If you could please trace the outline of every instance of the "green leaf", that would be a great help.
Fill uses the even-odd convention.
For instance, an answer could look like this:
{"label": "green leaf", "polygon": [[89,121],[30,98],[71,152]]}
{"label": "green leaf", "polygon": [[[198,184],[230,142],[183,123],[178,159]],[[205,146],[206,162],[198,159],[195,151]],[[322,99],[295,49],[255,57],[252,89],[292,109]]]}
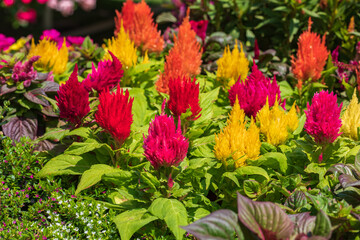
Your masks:
{"label": "green leaf", "polygon": [[146,123],[144,121],[146,117],[147,106],[148,106],[147,100],[145,96],[145,92],[144,89],[138,88],[133,88],[129,90],[129,95],[134,98],[132,109],[134,124],[137,126],[142,126]]}
{"label": "green leaf", "polygon": [[202,123],[207,120],[210,120],[213,116],[214,112],[213,109],[214,105],[213,103],[217,100],[219,93],[220,87],[206,93],[201,93],[199,99],[200,97],[200,106],[202,109],[201,113],[201,117],[194,122],[195,125]]}
{"label": "green leaf", "polygon": [[305,194],[301,191],[295,191],[287,198],[285,202],[285,206],[286,206],[294,210],[296,210],[302,207],[307,204],[307,202]]}
{"label": "green leaf", "polygon": [[90,129],[85,127],[79,127],[81,128],[77,128],[67,133],[66,136],[72,136],[74,135],[79,136],[85,139],[89,138],[89,137],[91,133]]}
{"label": "green leaf", "polygon": [[263,168],[255,166],[242,166],[244,167],[237,168],[235,171],[237,174],[241,176],[246,175],[259,175],[263,177],[267,180],[268,180],[269,182],[270,178],[267,173]]}
{"label": "green leaf", "polygon": [[109,155],[114,155],[114,153],[108,145],[96,142],[75,142],[67,149],[66,149],[64,153],[70,155],[81,155],[85,153],[93,151],[96,149],[104,148],[107,150],[111,150],[107,152],[109,152]]}
{"label": "green leaf", "polygon": [[66,137],[69,132],[69,130],[68,129],[54,128],[56,129],[51,129],[50,131],[45,133],[42,137],[35,139],[38,141],[45,140],[60,141],[65,135]]}
{"label": "green leaf", "polygon": [[203,218],[187,226],[181,227],[200,240],[236,240],[235,236],[237,235],[239,240],[244,239],[242,232],[238,223],[238,218],[236,213],[230,210],[218,210]]}
{"label": "green leaf", "polygon": [[261,156],[255,163],[256,165],[260,166],[264,165],[272,168],[279,169],[282,173],[286,173],[288,166],[287,161],[287,157],[283,153],[275,152],[268,152]]}
{"label": "green leaf", "polygon": [[322,236],[328,239],[331,237],[331,223],[329,218],[321,209],[316,216],[314,231],[313,229],[313,235],[316,236]]}
{"label": "green leaf", "polygon": [[293,133],[295,135],[297,135],[301,133],[305,124],[306,119],[306,115],[305,114],[301,114],[303,115],[299,118],[299,124],[297,128]]}
{"label": "green leaf", "polygon": [[75,195],[76,195],[81,191],[94,185],[100,181],[101,181],[103,175],[107,173],[111,173],[116,172],[122,170],[117,169],[105,164],[94,164],[96,165],[92,165],[90,169],[85,171],[82,175],[79,183],[76,190]]}
{"label": "green leaf", "polygon": [[123,186],[132,180],[133,176],[131,172],[119,169],[117,169],[117,170],[113,172],[105,173],[102,176],[102,180],[110,182],[118,186]]}
{"label": "green leaf", "polygon": [[244,191],[247,196],[251,198],[256,198],[258,194],[260,191],[260,185],[257,181],[253,180],[245,180],[243,184]]}
{"label": "green leaf", "polygon": [[140,209],[135,209],[127,211],[124,212],[116,216],[113,220],[117,227],[120,234],[122,240],[127,240],[131,239],[132,235],[142,227],[151,222],[157,219],[157,217],[153,216],[148,213],[146,209],[142,208]]}
{"label": "green leaf", "polygon": [[266,142],[262,142],[261,144],[260,153],[262,155],[269,152],[276,152],[277,150],[277,148],[271,144]]}
{"label": "green leaf", "polygon": [[185,206],[179,201],[175,199],[158,198],[153,202],[149,208],[149,212],[150,212],[154,215],[160,219],[164,220],[171,231],[175,235],[176,239],[183,239],[185,231],[179,227],[187,225],[187,212]]}
{"label": "green leaf", "polygon": [[159,187],[160,187],[160,181],[154,176],[149,172],[141,172],[140,177],[141,181],[142,181],[146,184],[151,188],[155,190]]}
{"label": "green leaf", "polygon": [[286,81],[282,81],[278,82],[278,84],[280,89],[281,95],[282,98],[291,97],[293,95],[293,91],[294,91],[290,84]]}
{"label": "green leaf", "polygon": [[89,154],[85,154],[81,156],[76,156],[63,154],[51,159],[40,171],[37,175],[37,177],[42,177],[58,175],[67,175],[65,174],[74,175],[80,175],[87,170],[94,164],[98,163],[93,155]]}
{"label": "green leaf", "polygon": [[223,177],[226,177],[233,181],[237,186],[237,187],[241,187],[240,186],[239,182],[236,176],[238,175],[234,172],[225,172],[223,175]]}

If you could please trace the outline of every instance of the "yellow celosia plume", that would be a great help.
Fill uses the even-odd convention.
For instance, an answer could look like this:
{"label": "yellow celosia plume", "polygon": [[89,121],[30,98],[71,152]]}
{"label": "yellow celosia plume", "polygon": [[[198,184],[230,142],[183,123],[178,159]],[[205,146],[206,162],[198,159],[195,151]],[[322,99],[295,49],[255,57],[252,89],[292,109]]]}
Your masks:
{"label": "yellow celosia plume", "polygon": [[32,40],[31,47],[29,51],[28,58],[29,59],[34,56],[40,56],[40,58],[35,64],[35,66],[51,71],[56,74],[61,74],[65,72],[68,61],[68,50],[66,46],[66,42],[64,39],[62,47],[58,49],[57,43],[45,38],[41,40],[40,39],[39,44],[35,45],[33,38]]}
{"label": "yellow celosia plume", "polygon": [[246,124],[244,111],[240,107],[238,100],[236,100],[227,122],[227,126],[217,135],[215,137],[215,145],[214,150],[216,158],[222,161],[226,165],[226,160],[231,156],[235,162],[235,167],[237,168],[247,164],[244,162],[248,159],[255,160],[259,157],[261,144],[259,136],[259,130],[252,119],[250,123],[250,127],[246,130],[245,124]]}
{"label": "yellow celosia plume", "polygon": [[238,80],[239,76],[243,82],[246,78],[249,70],[249,62],[244,53],[242,44],[240,42],[240,47],[241,51],[240,52],[237,46],[237,40],[235,46],[231,53],[228,45],[225,49],[222,57],[218,60],[217,64],[218,64],[217,76],[219,80],[223,81],[226,87],[231,87]]}
{"label": "yellow celosia plume", "polygon": [[[107,50],[112,52],[120,61],[123,65],[124,70],[132,66],[136,65],[138,56],[137,55],[137,49],[134,45],[134,42],[130,39],[129,35],[125,31],[124,27],[121,25],[120,31],[118,33],[117,37],[112,37],[112,39],[109,39],[108,42]],[[108,52],[104,55],[104,59],[109,60],[113,60]]]}
{"label": "yellow celosia plume", "polygon": [[349,105],[347,107],[342,117],[341,116],[342,124],[340,131],[341,133],[342,131],[342,135],[351,138],[358,141],[358,137],[357,128],[360,127],[360,104],[358,103],[358,99],[356,95],[356,91],[354,91],[354,93]]}
{"label": "yellow celosia plume", "polygon": [[267,99],[266,105],[258,112],[257,116],[257,120],[260,124],[260,132],[264,134],[266,138],[266,142],[276,146],[282,144],[287,140],[288,136],[288,131],[293,132],[298,126],[298,118],[296,112],[295,105],[294,103],[290,111],[287,114],[283,109],[279,108],[278,101],[276,100],[274,105],[271,110]]}

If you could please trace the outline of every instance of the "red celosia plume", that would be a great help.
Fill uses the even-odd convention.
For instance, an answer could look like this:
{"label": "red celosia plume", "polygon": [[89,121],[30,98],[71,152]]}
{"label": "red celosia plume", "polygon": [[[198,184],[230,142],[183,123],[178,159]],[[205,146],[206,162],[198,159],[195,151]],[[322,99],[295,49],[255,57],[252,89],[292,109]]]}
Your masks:
{"label": "red celosia plume", "polygon": [[64,118],[68,121],[72,123],[76,126],[80,126],[83,118],[88,114],[90,110],[89,103],[89,94],[86,90],[78,80],[77,75],[78,68],[76,64],[73,72],[70,77],[68,81],[63,85],[61,85],[58,91],[58,96],[55,96],[56,101],[60,111],[60,118]]}
{"label": "red celosia plume", "polygon": [[296,77],[298,81],[297,87],[301,89],[303,82],[309,79],[313,81],[317,80],[321,77],[321,73],[324,67],[329,54],[325,45],[325,34],[321,40],[320,36],[315,33],[311,32],[311,28],[312,22],[309,17],[308,30],[302,33],[299,38],[298,43],[298,50],[296,60],[292,55],[292,71]]}
{"label": "red celosia plume", "polygon": [[141,46],[144,51],[147,50],[151,52],[161,52],[164,47],[164,40],[161,36],[161,32],[157,30],[157,24],[154,24],[153,18],[153,14],[150,8],[144,0],[139,3],[135,4],[132,0],[127,0],[124,4],[120,14],[116,9],[115,26],[116,28],[114,32],[115,36],[119,33],[121,26],[122,22],[124,29],[128,32],[130,37],[134,42],[136,46]]}
{"label": "red celosia plume", "polygon": [[196,84],[196,77],[192,80],[188,77],[184,77],[183,79],[179,78],[175,79],[170,79],[169,84],[169,94],[170,98],[168,102],[168,107],[176,118],[180,117],[182,113],[186,113],[187,109],[190,108],[192,115],[187,119],[193,121],[197,119],[201,116],[201,109],[199,105],[199,84]]}
{"label": "red celosia plume", "polygon": [[134,99],[129,97],[129,93],[127,89],[124,96],[123,91],[118,85],[116,93],[112,93],[108,91],[101,92],[99,96],[99,103],[98,110],[95,115],[95,119],[98,124],[104,129],[112,135],[114,139],[118,142],[119,146],[123,145],[122,144],[130,134],[130,128],[133,121],[132,106]]}
{"label": "red celosia plume", "polygon": [[202,62],[201,57],[202,53],[200,44],[196,40],[196,33],[191,28],[189,21],[189,9],[187,15],[184,19],[183,23],[179,26],[178,37],[174,36],[174,47],[169,51],[169,55],[167,56],[164,68],[164,72],[160,75],[159,79],[156,83],[156,87],[159,92],[165,93],[169,94],[169,81],[171,78],[175,79],[179,78],[181,79],[185,77],[194,77],[200,73],[200,66]]}
{"label": "red celosia plume", "polygon": [[113,61],[108,60],[104,60],[99,62],[97,70],[92,63],[92,73],[88,75],[86,79],[82,83],[86,90],[90,91],[92,88],[99,92],[111,89],[117,85],[120,81],[122,77],[124,72],[122,69],[122,65],[116,56],[114,56],[112,52],[109,51]]}
{"label": "red celosia plume", "polygon": [[229,91],[229,99],[232,106],[238,97],[239,105],[244,111],[247,116],[255,118],[257,113],[266,103],[268,97],[270,107],[274,105],[277,98],[280,103],[281,101],[280,94],[280,90],[275,78],[275,75],[272,83],[270,79],[265,77],[254,62],[252,69],[252,73],[248,77],[246,81],[241,81],[241,78],[233,85]]}

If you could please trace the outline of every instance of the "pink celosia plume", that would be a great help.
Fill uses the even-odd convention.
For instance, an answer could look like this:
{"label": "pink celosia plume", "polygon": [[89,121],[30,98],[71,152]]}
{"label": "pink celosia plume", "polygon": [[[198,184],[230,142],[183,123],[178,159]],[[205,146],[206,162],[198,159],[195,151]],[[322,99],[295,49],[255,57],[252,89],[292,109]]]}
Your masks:
{"label": "pink celosia plume", "polygon": [[323,90],[320,92],[315,94],[312,100],[311,107],[308,102],[307,106],[308,110],[305,111],[306,115],[306,122],[304,127],[307,133],[312,136],[317,144],[322,145],[328,144],[334,142],[340,134],[339,130],[342,124],[340,117],[342,103],[338,107],[337,100],[337,96],[333,93],[329,93]]}
{"label": "pink celosia plume", "polygon": [[25,82],[23,83],[25,87],[29,87],[31,85],[32,79],[33,81],[36,77],[37,73],[34,69],[33,67],[33,63],[37,61],[40,57],[39,56],[35,56],[23,63],[21,62],[20,61],[15,64],[13,68],[12,78],[15,83],[18,82]]}
{"label": "pink celosia plume", "polygon": [[82,82],[85,89],[89,91],[93,89],[99,92],[109,89],[111,89],[117,85],[120,81],[122,77],[124,72],[122,69],[122,65],[118,58],[114,56],[112,52],[109,51],[113,61],[108,60],[104,60],[99,62],[97,70],[92,63],[92,73],[88,75],[86,79]]}
{"label": "pink celosia plume", "polygon": [[143,145],[145,157],[148,159],[155,169],[164,166],[164,167],[177,166],[186,156],[188,149],[189,144],[187,139],[183,136],[180,128],[181,124],[179,118],[178,127],[176,128],[173,117],[171,116],[167,116],[163,113],[160,115],[156,116],[154,120],[150,124],[147,138],[144,137],[144,145]]}
{"label": "pink celosia plume", "polygon": [[196,33],[201,39],[203,44],[204,44],[206,36],[206,32],[208,25],[208,21],[206,20],[201,20],[199,21],[191,21],[189,22],[191,26],[192,30],[194,30]]}
{"label": "pink celosia plume", "polygon": [[233,106],[237,97],[240,105],[240,106],[244,111],[247,116],[251,116],[255,118],[257,113],[266,103],[266,99],[268,98],[270,107],[274,105],[277,98],[280,104],[281,100],[280,95],[280,90],[275,78],[275,75],[272,83],[270,78],[266,78],[263,74],[258,68],[255,62],[252,68],[252,73],[248,77],[246,81],[241,81],[241,78],[233,85],[229,91],[229,99],[232,106]]}
{"label": "pink celosia plume", "polygon": [[60,118],[64,118],[68,121],[72,123],[76,126],[80,126],[83,118],[88,114],[90,110],[89,103],[89,94],[78,80],[77,75],[78,68],[76,64],[73,72],[68,80],[65,84],[61,85],[58,91],[58,96],[55,96],[56,101],[60,111]]}

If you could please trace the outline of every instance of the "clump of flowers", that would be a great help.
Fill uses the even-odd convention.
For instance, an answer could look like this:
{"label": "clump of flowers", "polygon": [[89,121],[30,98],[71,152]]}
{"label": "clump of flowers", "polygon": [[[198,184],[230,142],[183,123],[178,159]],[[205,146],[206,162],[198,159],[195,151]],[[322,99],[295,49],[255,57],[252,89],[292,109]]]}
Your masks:
{"label": "clump of flowers", "polygon": [[40,57],[38,56],[34,56],[27,61],[23,63],[20,61],[15,64],[13,68],[12,78],[15,83],[22,82],[26,88],[30,86],[32,81],[36,78],[37,74],[33,67],[33,63],[37,61]]}
{"label": "clump of flowers", "polygon": [[116,92],[112,93],[108,91],[104,91],[100,93],[99,97],[99,101],[98,110],[95,115],[95,119],[98,124],[109,133],[111,134],[116,141],[119,148],[130,135],[130,128],[133,121],[132,106],[134,98],[129,98],[129,92],[127,89],[124,96],[123,90],[118,85]]}
{"label": "clump of flowers", "polygon": [[338,107],[337,100],[337,96],[333,93],[329,93],[323,90],[320,92],[315,94],[312,100],[311,106],[307,104],[306,119],[305,125],[304,127],[307,133],[312,136],[317,144],[322,145],[333,143],[340,134],[339,130],[342,125],[340,115],[342,103]]}
{"label": "clump of flowers", "polygon": [[179,28],[178,37],[174,36],[174,47],[169,51],[169,55],[165,57],[167,58],[164,67],[164,72],[160,76],[156,84],[156,89],[160,92],[168,94],[169,92],[169,80],[172,78],[181,78],[181,79],[185,76],[190,77],[194,77],[200,73],[200,66],[202,62],[201,57],[201,48],[200,44],[196,40],[196,34],[191,28],[189,21],[189,10],[187,14]]}
{"label": "clump of flowers", "polygon": [[90,112],[89,101],[89,96],[88,92],[82,85],[78,80],[77,75],[78,67],[76,65],[69,79],[65,84],[61,85],[58,91],[58,96],[55,96],[56,101],[60,111],[60,118],[64,118],[75,125],[75,127],[81,126],[83,118]]}
{"label": "clump of flowers", "polygon": [[65,41],[63,42],[62,46],[59,50],[56,43],[46,38],[39,41],[39,44],[35,45],[33,38],[32,40],[31,47],[29,51],[28,57],[29,59],[34,56],[40,56],[40,58],[35,64],[35,66],[46,70],[51,71],[56,74],[61,74],[66,71],[66,66],[68,62],[68,50]]}
{"label": "clump of flowers", "polygon": [[116,37],[112,37],[114,38],[108,40],[107,45],[107,49],[108,51],[104,56],[105,61],[106,60],[111,60],[111,56],[108,52],[111,51],[120,61],[123,65],[125,69],[126,69],[135,65],[136,65],[138,56],[137,55],[137,49],[134,45],[134,43],[129,37],[128,33],[126,33],[124,27],[122,26]]}
{"label": "clump of flowers", "polygon": [[4,34],[0,34],[0,51],[7,50],[14,42],[15,44],[15,39],[11,37],[6,37]]}
{"label": "clump of flowers", "polygon": [[321,77],[321,73],[326,63],[327,58],[329,54],[325,45],[325,34],[321,40],[320,36],[315,33],[311,32],[311,28],[312,22],[309,17],[308,30],[302,33],[299,38],[298,43],[298,47],[297,56],[296,60],[292,55],[292,71],[297,79],[298,81],[297,88],[301,89],[304,81],[317,81]]}
{"label": "clump of flowers", "polygon": [[295,105],[294,103],[292,107],[289,112],[286,113],[283,109],[279,107],[277,100],[271,110],[270,108],[268,100],[265,106],[258,112],[257,117],[257,121],[260,125],[260,132],[264,134],[266,138],[266,142],[276,146],[282,144],[287,140],[289,131],[293,132],[298,126],[299,121],[296,112]]}
{"label": "clump of flowers", "polygon": [[181,131],[181,124],[179,119],[177,128],[176,128],[174,120],[172,116],[168,116],[164,114],[165,101],[162,108],[162,114],[155,117],[155,118],[150,124],[147,137],[144,136],[144,146],[143,144],[145,158],[146,157],[155,169],[157,169],[163,166],[164,167],[178,166],[183,160],[186,156],[188,150],[189,144],[187,139],[183,135]]}
{"label": "clump of flowers", "polygon": [[198,21],[190,21],[191,28],[192,28],[201,39],[203,44],[205,43],[206,33],[206,32],[208,25],[208,21],[206,20],[202,20]]}
{"label": "clump of flowers", "polygon": [[266,78],[263,74],[258,68],[255,62],[252,68],[252,73],[248,76],[247,80],[243,82],[239,79],[229,90],[229,98],[231,105],[234,105],[236,97],[239,101],[240,106],[244,111],[247,116],[255,118],[257,113],[266,103],[268,98],[270,108],[274,105],[275,101],[281,102],[280,97],[280,90],[275,78],[275,75],[272,83],[270,78]]}
{"label": "clump of flowers", "polygon": [[176,118],[180,117],[182,113],[186,113],[187,109],[191,108],[190,109],[192,114],[186,119],[193,121],[197,119],[201,116],[201,109],[199,105],[199,85],[196,81],[196,78],[192,79],[187,77],[182,78],[184,79],[170,79],[169,86],[169,94],[170,98],[168,102],[168,107]]}
{"label": "clump of flowers", "polygon": [[249,128],[247,130],[245,126],[247,123],[244,111],[240,107],[238,100],[236,100],[232,110],[227,121],[227,125],[219,134],[215,136],[215,145],[214,149],[215,155],[217,159],[222,161],[227,166],[227,160],[230,156],[235,162],[235,167],[237,168],[246,165],[246,160],[248,159],[255,160],[259,157],[261,144],[259,136],[259,130],[255,123],[253,119],[251,119]]}
{"label": "clump of flowers", "polygon": [[124,72],[122,69],[122,64],[110,50],[109,53],[114,61],[104,60],[99,62],[97,70],[92,62],[92,73],[88,75],[86,79],[82,83],[86,90],[90,91],[93,89],[99,92],[106,90],[111,89],[117,85],[120,81],[122,77]]}
{"label": "clump of flowers", "polygon": [[246,80],[249,69],[249,62],[244,53],[242,44],[240,43],[240,52],[237,45],[237,41],[236,40],[234,48],[231,52],[229,46],[225,47],[223,55],[217,62],[218,68],[217,73],[217,77],[223,82],[226,87],[230,87],[235,84],[235,82],[240,78],[242,82]]}
{"label": "clump of flowers", "polygon": [[69,47],[72,45],[78,45],[78,46],[82,45],[83,42],[85,38],[84,37],[76,36],[65,36],[67,37],[61,36],[61,33],[55,29],[50,29],[48,30],[44,30],[41,36],[40,35],[40,39],[45,39],[45,38],[53,41],[57,43],[59,50],[62,46],[65,39],[66,46]]}
{"label": "clump of flowers", "polygon": [[139,3],[135,4],[132,0],[128,0],[124,3],[121,14],[116,9],[115,26],[116,28],[114,32],[116,37],[121,30],[122,23],[127,32],[129,33],[130,39],[134,42],[137,47],[141,47],[143,51],[155,52],[159,53],[163,50],[164,46],[164,40],[161,36],[161,32],[157,30],[157,24],[154,24],[153,18],[153,14],[150,8],[144,0]]}
{"label": "clump of flowers", "polygon": [[360,103],[358,103],[358,99],[356,95],[356,91],[354,91],[354,93],[349,105],[347,106],[345,111],[341,118],[342,124],[340,130],[342,133],[342,135],[353,139],[357,141],[358,139],[358,129],[360,126]]}

